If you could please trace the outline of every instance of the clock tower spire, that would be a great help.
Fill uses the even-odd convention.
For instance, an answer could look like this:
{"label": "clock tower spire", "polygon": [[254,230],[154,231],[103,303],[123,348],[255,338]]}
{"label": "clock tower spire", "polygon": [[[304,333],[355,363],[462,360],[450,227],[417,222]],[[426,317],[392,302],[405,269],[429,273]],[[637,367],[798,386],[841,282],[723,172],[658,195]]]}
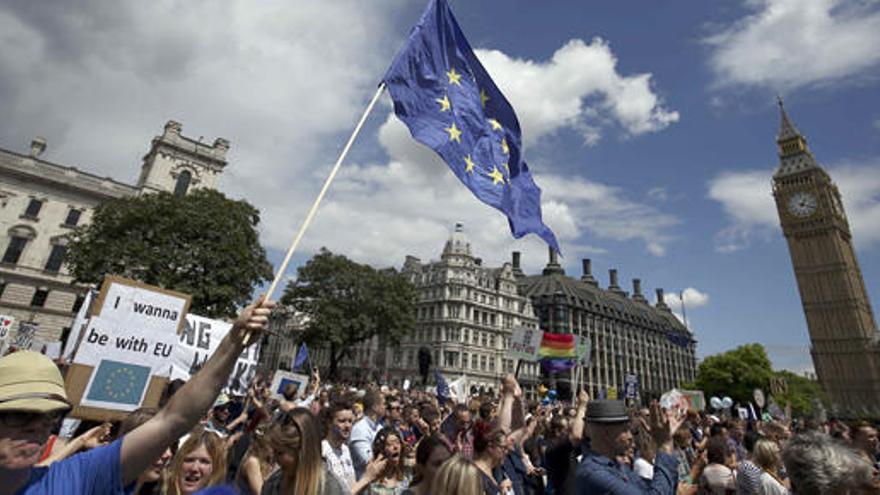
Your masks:
{"label": "clock tower spire", "polygon": [[838,189],[828,174],[817,162],[807,146],[806,138],[794,127],[779,98],[781,122],[777,140],[780,163],[773,176],[773,193],[784,236],[787,241],[812,345],[811,352],[817,376],[839,412],[849,416],[880,413],[880,338],[852,243],[851,233]]}

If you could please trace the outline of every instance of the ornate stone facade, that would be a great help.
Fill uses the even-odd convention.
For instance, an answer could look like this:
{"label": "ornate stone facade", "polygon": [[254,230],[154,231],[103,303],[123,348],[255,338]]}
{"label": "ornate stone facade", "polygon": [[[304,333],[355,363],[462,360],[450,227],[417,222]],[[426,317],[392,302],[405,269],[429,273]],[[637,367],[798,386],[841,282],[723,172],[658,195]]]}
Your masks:
{"label": "ornate stone facade", "polygon": [[92,209],[103,201],[155,191],[166,191],[184,194],[191,188],[213,187],[226,164],[225,156],[230,144],[225,139],[218,139],[210,146],[182,136],[180,123],[171,121],[166,124],[162,135],[153,139],[150,150],[144,158],[140,179],[136,185],[129,185],[107,177],[101,177],[74,167],[50,162],[41,157],[47,147],[44,139],[36,138],[27,154],[0,148],[0,234],[0,253],[0,313],[16,318],[13,333],[21,321],[38,325],[37,337],[45,342],[63,340],[88,288],[74,284],[61,260],[66,252],[66,236],[76,227],[90,222]]}
{"label": "ornate stone facade", "polygon": [[791,123],[780,101],[781,126],[777,141],[781,161],[773,177],[773,192],[783,233],[787,241],[812,344],[811,354],[819,381],[831,399],[837,413],[850,417],[868,414],[877,416],[880,412],[880,337],[852,243],[851,233],[839,190],[825,170],[818,164],[806,144],[806,140]]}
{"label": "ornate stone facade", "polygon": [[[590,259],[583,259],[583,275],[578,279],[568,277],[551,249],[548,264],[540,275],[526,276],[520,271],[520,253],[513,253],[513,267],[520,293],[530,299],[540,322],[540,330],[557,333],[572,333],[589,338],[591,342],[591,364],[583,370],[583,383],[591,397],[604,397],[614,388],[622,399],[625,375],[635,375],[639,382],[639,400],[644,403],[673,388],[694,380],[696,369],[695,349],[696,343],[692,333],[682,324],[665,303],[663,289],[657,289],[657,303],[653,306],[642,296],[640,279],[633,279],[633,292],[631,296],[619,287],[616,268],[609,270],[610,283],[607,289],[601,289],[591,273]],[[570,388],[568,373],[558,377],[542,377],[548,381],[555,381],[558,389]]]}

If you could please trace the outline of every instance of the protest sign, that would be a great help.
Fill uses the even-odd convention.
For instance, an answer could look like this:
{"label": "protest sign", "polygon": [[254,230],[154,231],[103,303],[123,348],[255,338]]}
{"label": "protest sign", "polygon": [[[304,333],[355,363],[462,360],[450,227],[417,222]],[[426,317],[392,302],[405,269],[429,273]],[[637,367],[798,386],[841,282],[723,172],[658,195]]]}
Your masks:
{"label": "protest sign", "polygon": [[61,349],[62,345],[60,341],[51,341],[45,343],[44,354],[51,359],[58,359],[61,354]]}
{"label": "protest sign", "polygon": [[9,346],[19,349],[30,349],[34,342],[36,334],[38,328],[38,324],[31,322],[20,322],[16,333]]}
{"label": "protest sign", "polygon": [[86,294],[82,304],[79,309],[71,327],[71,331],[64,346],[62,354],[62,358],[67,361],[71,361],[74,353],[76,349],[79,345],[84,331],[88,321],[88,317],[92,304],[96,297],[97,291],[93,290],[89,290]]}
{"label": "protest sign", "polygon": [[512,332],[508,354],[511,358],[529,361],[538,361],[538,353],[543,336],[542,330],[525,327],[515,327]]}
{"label": "protest sign", "polygon": [[[184,331],[180,335],[171,358],[171,372],[170,379],[180,379],[187,380],[201,368],[207,360],[216,350],[231,328],[231,323],[188,314],[185,319]],[[238,359],[223,392],[227,394],[242,395],[246,394],[248,385],[255,375],[259,356],[259,344],[255,344],[244,350]]]}
{"label": "protest sign", "polygon": [[638,394],[638,387],[639,383],[638,376],[633,374],[625,374],[624,397],[626,399],[635,399]]}
{"label": "protest sign", "polygon": [[186,295],[114,276],[107,276],[90,311],[90,317],[79,338],[79,343],[72,353],[73,362],[64,380],[69,398],[75,407],[71,415],[82,419],[105,420],[121,419],[128,412],[140,407],[157,405],[170,371],[170,360],[191,299]]}
{"label": "protest sign", "polygon": [[304,392],[305,388],[309,381],[309,377],[306,375],[283,371],[280,370],[275,372],[271,388],[271,393],[274,398],[281,398],[286,387],[291,384],[297,385],[297,396],[300,396]]}
{"label": "protest sign", "polygon": [[591,342],[589,336],[576,336],[576,354],[578,359],[578,363],[582,366],[589,366],[591,358]]}
{"label": "protest sign", "polygon": [[0,315],[0,341],[8,339],[10,335],[12,325],[16,319],[14,317],[5,315]]}
{"label": "protest sign", "polygon": [[617,387],[608,387],[607,394],[607,398],[611,400],[617,400],[618,398],[618,392]]}
{"label": "protest sign", "polygon": [[743,407],[738,407],[737,410],[738,416],[741,420],[746,421],[748,421],[749,417],[749,411],[747,408]]}
{"label": "protest sign", "polygon": [[682,390],[680,388],[679,392],[681,392],[684,396],[688,402],[688,409],[696,410],[697,411],[701,411],[705,409],[705,397],[702,391]]}

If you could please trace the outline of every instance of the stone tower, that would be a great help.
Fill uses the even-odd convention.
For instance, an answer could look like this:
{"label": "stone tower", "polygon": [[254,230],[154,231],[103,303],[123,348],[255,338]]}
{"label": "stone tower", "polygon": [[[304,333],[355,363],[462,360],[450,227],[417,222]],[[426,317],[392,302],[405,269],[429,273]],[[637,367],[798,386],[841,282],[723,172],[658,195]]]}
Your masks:
{"label": "stone tower", "polygon": [[773,177],[773,192],[783,232],[787,241],[812,344],[811,354],[820,383],[840,412],[848,416],[880,412],[880,349],[876,324],[853,247],[850,229],[838,189],[828,174],[816,161],[807,146],[806,140],[793,125],[779,99],[781,125],[777,140],[780,163]]}
{"label": "stone tower", "polygon": [[182,195],[195,188],[210,188],[215,189],[220,175],[226,165],[226,154],[229,149],[229,141],[218,137],[211,146],[181,135],[182,127],[180,123],[170,120],[164,127],[163,135],[153,138],[149,152],[144,156],[141,174],[137,186],[142,193],[164,191]]}

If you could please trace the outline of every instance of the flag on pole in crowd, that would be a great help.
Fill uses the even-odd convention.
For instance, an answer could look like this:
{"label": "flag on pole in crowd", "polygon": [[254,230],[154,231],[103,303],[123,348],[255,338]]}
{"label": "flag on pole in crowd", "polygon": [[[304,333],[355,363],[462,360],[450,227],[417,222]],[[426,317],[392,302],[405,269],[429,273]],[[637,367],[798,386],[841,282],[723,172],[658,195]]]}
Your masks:
{"label": "flag on pole in crowd", "polygon": [[480,200],[504,213],[508,218],[513,237],[519,238],[529,233],[536,233],[558,253],[559,249],[554,233],[543,223],[540,202],[541,191],[534,182],[527,166],[521,155],[522,147],[520,126],[513,109],[474,54],[445,0],[432,0],[404,46],[394,59],[383,80],[394,102],[395,113],[407,126],[415,139],[430,147],[442,157],[462,183]]}
{"label": "flag on pole in crowd", "polygon": [[577,358],[576,348],[575,335],[571,334],[560,334],[544,332],[539,352],[540,361],[543,368],[550,373],[557,373],[568,370],[575,366]]}
{"label": "flag on pole in crowd", "polygon": [[305,364],[308,359],[308,349],[306,344],[302,343],[298,351],[293,364],[293,370],[299,369]]}

